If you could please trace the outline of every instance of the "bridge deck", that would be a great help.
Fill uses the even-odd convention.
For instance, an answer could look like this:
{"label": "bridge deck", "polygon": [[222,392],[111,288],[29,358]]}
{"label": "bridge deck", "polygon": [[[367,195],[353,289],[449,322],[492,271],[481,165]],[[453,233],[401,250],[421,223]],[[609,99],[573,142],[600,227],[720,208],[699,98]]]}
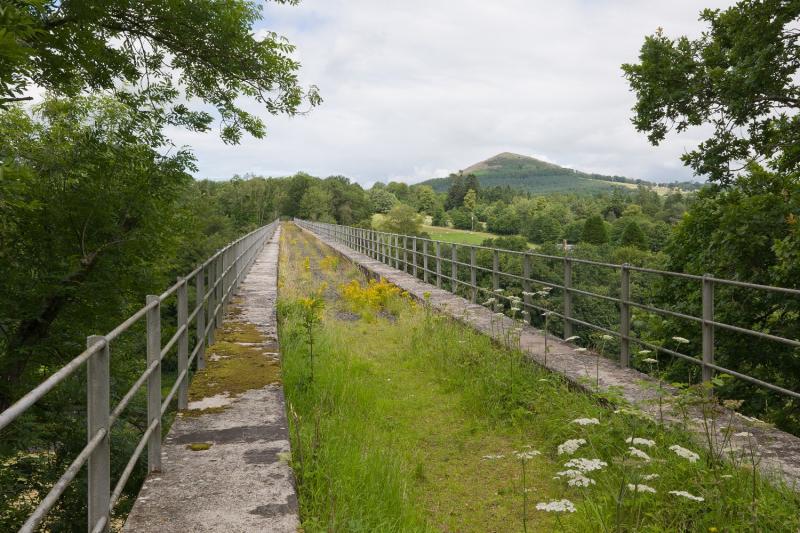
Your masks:
{"label": "bridge deck", "polygon": [[292,532],[298,529],[297,502],[291,469],[287,463],[289,444],[282,386],[279,381],[276,309],[279,229],[260,253],[229,307],[222,330],[207,352],[208,367],[194,377],[190,390],[189,410],[178,416],[163,445],[162,472],[148,476],[123,530],[132,533],[163,531],[203,532],[208,531],[242,532],[249,531]]}
{"label": "bridge deck", "polygon": [[[658,386],[654,379],[633,369],[620,367],[616,362],[602,357],[598,360],[592,352],[576,353],[573,347],[556,338],[550,337],[548,357],[544,357],[545,340],[542,331],[525,325],[520,338],[520,346],[537,363],[563,376],[578,387],[592,391],[595,387],[595,364],[599,366],[599,390],[604,391],[617,390],[624,399],[657,419],[659,415],[657,395]],[[724,447],[723,453],[749,459],[753,444],[757,447],[759,467],[767,476],[775,477],[800,491],[800,438],[720,408],[715,422],[710,421],[715,447]],[[515,324],[510,318],[499,319],[487,308],[423,281],[410,274],[387,265],[334,240],[309,232],[365,271],[370,276],[383,278],[406,291],[414,298],[421,300],[426,296],[432,306],[486,334],[499,339]],[[663,419],[666,424],[685,424],[689,430],[697,434],[700,445],[707,443],[702,417],[698,408],[691,408],[686,420],[671,403],[678,394],[677,390],[665,384]],[[725,437],[726,433],[751,433],[753,437]],[[642,386],[649,381],[651,386]]]}

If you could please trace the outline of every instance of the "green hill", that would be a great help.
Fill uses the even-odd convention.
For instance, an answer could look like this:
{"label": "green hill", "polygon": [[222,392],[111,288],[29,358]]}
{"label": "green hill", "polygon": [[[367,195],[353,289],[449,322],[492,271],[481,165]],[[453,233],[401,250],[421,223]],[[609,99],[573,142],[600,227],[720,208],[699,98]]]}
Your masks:
{"label": "green hill", "polygon": [[[531,157],[505,152],[473,165],[461,171],[464,175],[473,174],[477,176],[482,187],[509,186],[514,189],[539,193],[570,192],[591,192],[620,186],[625,187],[632,187],[638,184],[655,185],[649,182],[616,176],[608,176],[586,173],[563,167]],[[449,188],[451,177],[426,180],[422,184],[430,185],[436,192],[444,192]]]}

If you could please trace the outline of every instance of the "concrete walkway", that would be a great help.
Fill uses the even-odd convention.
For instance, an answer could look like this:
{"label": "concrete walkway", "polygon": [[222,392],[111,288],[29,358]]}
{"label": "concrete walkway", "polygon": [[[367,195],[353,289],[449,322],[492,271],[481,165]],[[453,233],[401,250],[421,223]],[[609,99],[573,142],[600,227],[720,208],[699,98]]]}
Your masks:
{"label": "concrete walkway", "polygon": [[[283,390],[278,380],[260,387],[229,394],[225,392],[209,398],[197,397],[196,383],[203,383],[203,374],[199,373],[192,382],[190,410],[176,419],[163,446],[163,472],[149,475],[125,524],[124,531],[133,533],[180,532],[295,532],[299,526],[297,503],[292,471],[287,464],[289,445]],[[271,365],[278,366],[278,351],[275,304],[277,296],[277,277],[280,227],[272,239],[263,249],[240,286],[225,319],[225,325],[237,325],[227,337],[225,328],[218,334],[217,343],[208,349],[208,371],[212,376],[216,366],[236,361],[236,355],[225,355],[224,347],[235,354],[238,345],[252,357],[263,359],[254,370],[261,373]]]}
{"label": "concrete walkway", "polygon": [[[774,479],[782,480],[800,492],[800,438],[796,437],[720,407],[711,431],[718,451],[749,459],[753,447],[757,447],[759,467],[764,474]],[[420,301],[428,293],[428,300],[434,308],[459,320],[479,331],[501,340],[504,332],[517,324],[508,317],[500,319],[490,310],[418,279],[412,275],[396,269],[331,239],[309,232],[361,268],[368,276],[386,279]],[[535,362],[563,376],[576,386],[588,391],[595,391],[595,371],[598,360],[592,352],[576,353],[573,346],[551,336],[548,340],[549,353],[545,364],[545,341],[542,331],[525,325],[520,338],[521,347]],[[599,391],[613,391],[654,418],[659,419],[658,396],[658,384],[654,379],[633,369],[619,367],[614,361],[600,357],[599,362]],[[699,445],[708,445],[702,418],[698,409],[690,409],[687,420],[672,407],[672,401],[678,394],[677,389],[664,385],[662,397],[664,422],[670,424],[687,424],[687,429],[697,434]],[[732,435],[739,433],[751,433],[752,437],[743,436],[724,438],[725,433]]]}

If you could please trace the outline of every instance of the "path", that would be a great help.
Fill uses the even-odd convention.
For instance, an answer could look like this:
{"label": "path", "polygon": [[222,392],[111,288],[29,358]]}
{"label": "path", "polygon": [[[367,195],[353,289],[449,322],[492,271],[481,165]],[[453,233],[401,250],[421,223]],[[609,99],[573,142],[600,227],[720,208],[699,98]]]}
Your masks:
{"label": "path", "polygon": [[168,532],[295,532],[299,526],[296,496],[291,469],[287,463],[289,444],[283,392],[278,376],[278,349],[275,306],[277,295],[277,276],[280,228],[261,252],[240,287],[228,310],[223,329],[218,335],[216,344],[208,348],[208,368],[194,377],[190,390],[190,410],[176,419],[162,448],[162,472],[149,475],[124,526],[124,531],[132,533]]}

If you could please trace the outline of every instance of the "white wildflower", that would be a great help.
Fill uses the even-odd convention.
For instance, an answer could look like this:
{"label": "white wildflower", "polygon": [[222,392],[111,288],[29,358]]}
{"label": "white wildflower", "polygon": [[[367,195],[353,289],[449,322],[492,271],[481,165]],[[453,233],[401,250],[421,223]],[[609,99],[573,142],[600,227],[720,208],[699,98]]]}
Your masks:
{"label": "white wildflower", "polygon": [[571,422],[582,426],[593,425],[599,425],[600,423],[598,419],[596,418],[579,418],[574,420]]}
{"label": "white wildflower", "polygon": [[482,304],[485,306],[489,306],[495,303],[497,299],[493,298],[489,298]]}
{"label": "white wildflower", "polygon": [[576,511],[574,504],[571,501],[564,499],[560,500],[552,500],[548,502],[541,502],[536,504],[536,509],[541,511],[550,512],[555,512],[559,513],[564,512],[569,512],[571,513]]}
{"label": "white wildflower", "polygon": [[579,448],[588,442],[584,439],[571,439],[566,441],[558,446],[558,455],[566,454],[571,455]]}
{"label": "white wildflower", "polygon": [[522,295],[527,297],[531,297],[534,296],[535,293],[527,291],[522,291]]}
{"label": "white wildflower", "polygon": [[504,458],[504,454],[491,454],[483,456],[483,459],[490,460],[496,460]]}
{"label": "white wildflower", "polygon": [[678,445],[673,445],[668,448],[679,456],[688,460],[693,463],[699,460],[700,456],[694,452]]}
{"label": "white wildflower", "polygon": [[580,339],[580,336],[574,335],[569,337],[564,340],[566,342],[571,342]]}
{"label": "white wildflower", "polygon": [[534,450],[530,450],[526,451],[518,451],[513,454],[519,459],[523,461],[531,460],[536,456],[540,455],[541,452]]}
{"label": "white wildflower", "polygon": [[575,476],[571,477],[567,482],[568,486],[575,487],[587,487],[593,484],[595,484],[595,480],[592,479],[582,474]]}
{"label": "white wildflower", "polygon": [[640,355],[647,355],[651,353],[652,353],[652,351],[647,349],[642,349],[644,350],[639,350],[638,353]]}
{"label": "white wildflower", "polygon": [[605,334],[601,336],[601,338],[602,340],[607,341],[613,340],[613,338],[611,335]]}
{"label": "white wildflower", "polygon": [[646,492],[655,494],[657,492],[654,488],[644,484],[628,484],[627,486],[629,491],[641,493]]}
{"label": "white wildflower", "polygon": [[657,364],[658,362],[658,360],[653,358],[646,358],[642,360],[645,363],[653,364]]}
{"label": "white wildflower", "polygon": [[651,460],[650,456],[645,452],[635,447],[631,446],[629,449],[629,454],[633,457],[647,461]]}
{"label": "white wildflower", "polygon": [[505,291],[503,289],[499,288],[496,289],[495,288],[493,292],[497,294],[501,294]]}
{"label": "white wildflower", "polygon": [[496,312],[498,313],[494,313],[494,316],[499,318],[503,318],[505,317],[504,313]]}
{"label": "white wildflower", "polygon": [[728,474],[724,474],[719,477],[726,479],[732,479],[733,477],[733,475]]}
{"label": "white wildflower", "polygon": [[633,437],[628,437],[625,442],[631,444],[638,446],[642,446],[653,447],[656,445],[655,441],[648,439]]}
{"label": "white wildflower", "polygon": [[690,342],[689,340],[683,337],[677,336],[673,336],[672,339],[673,340],[681,344],[689,344]]}
{"label": "white wildflower", "polygon": [[695,501],[700,502],[704,501],[704,498],[699,496],[692,495],[691,493],[684,491],[676,491],[672,490],[674,491],[669,491],[669,493],[674,495],[679,496]]}
{"label": "white wildflower", "polygon": [[652,474],[648,474],[641,477],[642,480],[646,481],[650,481],[656,479],[660,477],[659,474],[655,473],[650,473]]}
{"label": "white wildflower", "polygon": [[554,313],[551,311],[546,311],[541,314],[541,316],[546,317],[550,316]]}
{"label": "white wildflower", "polygon": [[581,347],[573,349],[575,352],[582,353],[587,351],[587,348]]}
{"label": "white wildflower", "polygon": [[582,473],[586,473],[601,469],[609,464],[599,459],[574,458],[566,462],[564,466],[570,469],[576,469]]}
{"label": "white wildflower", "polygon": [[754,436],[752,433],[748,432],[744,431],[746,432],[739,432],[732,435],[735,437],[749,438]]}

